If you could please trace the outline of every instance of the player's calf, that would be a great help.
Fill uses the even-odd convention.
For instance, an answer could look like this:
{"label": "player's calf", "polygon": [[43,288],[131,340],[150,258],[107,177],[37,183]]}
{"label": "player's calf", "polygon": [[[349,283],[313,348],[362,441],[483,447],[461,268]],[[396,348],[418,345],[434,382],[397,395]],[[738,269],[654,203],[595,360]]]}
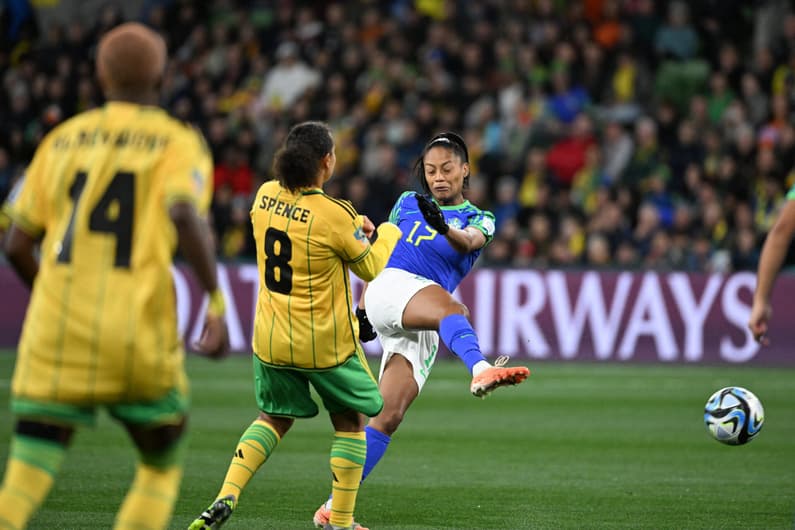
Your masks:
{"label": "player's calf", "polygon": [[53,485],[56,476],[64,459],[67,446],[74,430],[70,427],[50,424],[32,420],[19,420],[16,425],[11,441],[8,460],[0,493],[0,521],[13,528],[24,528],[47,496]]}

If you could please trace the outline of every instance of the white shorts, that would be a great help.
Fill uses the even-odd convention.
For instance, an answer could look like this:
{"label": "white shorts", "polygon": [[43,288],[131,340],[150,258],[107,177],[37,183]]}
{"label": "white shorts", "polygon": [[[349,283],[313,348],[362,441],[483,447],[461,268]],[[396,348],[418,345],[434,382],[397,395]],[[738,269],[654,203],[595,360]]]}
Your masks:
{"label": "white shorts", "polygon": [[412,364],[414,378],[420,391],[429,375],[438,351],[439,337],[437,331],[423,330],[405,330],[402,325],[402,316],[407,304],[416,293],[427,286],[439,284],[431,280],[397,268],[385,268],[367,287],[365,293],[365,306],[368,317],[378,335],[383,351],[379,374],[380,378],[389,359],[396,354],[404,357]]}

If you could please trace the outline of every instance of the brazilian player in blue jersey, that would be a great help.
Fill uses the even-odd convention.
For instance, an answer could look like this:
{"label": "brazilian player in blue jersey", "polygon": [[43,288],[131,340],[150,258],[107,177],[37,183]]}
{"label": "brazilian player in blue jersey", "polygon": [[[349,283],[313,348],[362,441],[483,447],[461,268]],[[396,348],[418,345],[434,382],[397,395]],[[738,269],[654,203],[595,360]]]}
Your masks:
{"label": "brazilian player in blue jersey", "polygon": [[[437,354],[439,339],[466,364],[473,377],[470,387],[473,396],[482,397],[499,387],[521,383],[529,376],[527,367],[505,367],[506,357],[501,357],[493,366],[483,357],[476,334],[468,320],[469,308],[454,299],[451,294],[472,268],[483,248],[494,235],[494,215],[470,203],[463,195],[469,176],[468,149],[460,135],[448,132],[435,136],[426,146],[414,169],[425,194],[406,192],[400,196],[391,212],[389,220],[400,228],[403,234],[384,269],[365,289],[357,314],[360,321],[360,339],[365,340],[374,338],[375,333],[367,334],[368,328],[374,328],[382,345],[383,353],[378,384],[385,403],[382,411],[370,420],[366,430],[367,451],[362,480],[369,474],[384,454],[405,413],[417,397],[429,375]],[[329,509],[326,502],[315,512],[314,523],[320,527],[328,521]]]}

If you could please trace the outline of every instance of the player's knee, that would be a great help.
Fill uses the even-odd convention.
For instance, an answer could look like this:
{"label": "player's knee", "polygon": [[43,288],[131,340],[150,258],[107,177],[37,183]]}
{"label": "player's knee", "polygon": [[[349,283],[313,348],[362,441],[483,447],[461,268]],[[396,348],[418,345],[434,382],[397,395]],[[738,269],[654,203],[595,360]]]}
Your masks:
{"label": "player's knee", "polygon": [[448,305],[445,312],[445,316],[456,315],[461,315],[468,319],[469,319],[470,313],[468,308],[466,305],[456,301],[451,301]]}
{"label": "player's knee", "polygon": [[[278,434],[280,437],[284,437],[294,423],[294,418],[274,416],[269,415],[263,412],[260,412],[258,419],[269,424]],[[358,418],[354,412],[351,417],[357,422]]]}
{"label": "player's knee", "polygon": [[161,470],[165,470],[172,468],[181,464],[183,452],[182,447],[184,445],[181,440],[163,450],[150,452],[140,452],[140,462],[145,465]]}
{"label": "player's knee", "polygon": [[394,434],[403,420],[404,416],[404,411],[397,409],[385,409],[378,417],[378,424],[377,429],[390,436]]}
{"label": "player's knee", "polygon": [[57,443],[64,446],[68,446],[75,428],[68,426],[58,425],[37,420],[27,419],[21,419],[16,423],[15,432],[18,435]]}
{"label": "player's knee", "polygon": [[184,436],[185,420],[178,424],[161,425],[153,427],[142,427],[127,425],[128,430],[139,452],[141,461],[147,465],[159,468],[166,468],[175,465],[180,459]]}

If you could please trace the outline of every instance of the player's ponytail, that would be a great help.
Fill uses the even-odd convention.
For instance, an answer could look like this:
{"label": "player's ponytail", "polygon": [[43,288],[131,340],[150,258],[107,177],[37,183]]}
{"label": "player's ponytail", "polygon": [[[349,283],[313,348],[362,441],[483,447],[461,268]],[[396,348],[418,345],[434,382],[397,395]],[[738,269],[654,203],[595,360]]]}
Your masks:
{"label": "player's ponytail", "polygon": [[[469,163],[468,153],[468,149],[465,142],[461,136],[453,132],[443,132],[433,137],[424,148],[422,154],[414,164],[413,172],[425,193],[430,195],[430,189],[425,177],[424,162],[424,157],[431,148],[436,147],[445,147],[458,155],[463,163]],[[463,185],[466,190],[469,185],[469,172],[464,177]]]}
{"label": "player's ponytail", "polygon": [[288,134],[283,146],[275,155],[273,165],[273,171],[277,178],[284,187],[292,191],[305,187],[309,187],[315,185],[322,158],[333,151],[334,146],[329,126],[324,123],[315,121],[311,121],[295,125]]}

